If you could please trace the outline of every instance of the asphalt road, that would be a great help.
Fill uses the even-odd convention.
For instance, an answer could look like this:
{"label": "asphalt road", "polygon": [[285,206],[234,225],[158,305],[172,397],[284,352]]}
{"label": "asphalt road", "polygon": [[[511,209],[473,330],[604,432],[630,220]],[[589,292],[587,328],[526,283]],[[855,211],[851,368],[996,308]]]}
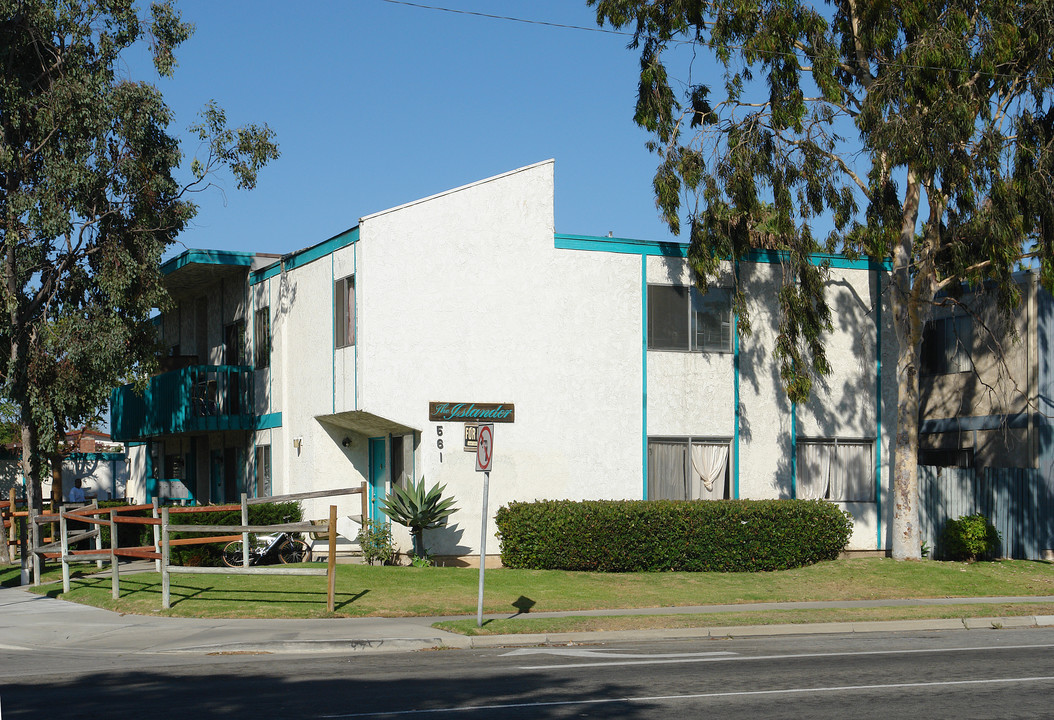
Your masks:
{"label": "asphalt road", "polygon": [[1029,629],[887,634],[804,636],[563,647],[444,651],[346,656],[288,655],[241,655],[0,653],[0,719],[9,720],[57,715],[78,718],[250,718],[257,720],[356,718],[647,718],[898,718],[1054,718],[1054,629]]}

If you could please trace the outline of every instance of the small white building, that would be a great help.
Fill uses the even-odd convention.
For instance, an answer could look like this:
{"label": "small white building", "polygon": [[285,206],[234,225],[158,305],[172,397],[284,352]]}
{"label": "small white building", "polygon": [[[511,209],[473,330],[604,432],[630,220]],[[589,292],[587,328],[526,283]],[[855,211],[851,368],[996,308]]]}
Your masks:
{"label": "small white building", "polygon": [[[703,298],[693,287],[682,244],[556,234],[554,226],[554,162],[546,161],[361,218],[353,229],[282,257],[246,253],[188,250],[163,266],[176,309],[159,318],[159,334],[169,351],[166,372],[154,378],[144,399],[127,387],[114,390],[112,434],[129,445],[131,470],[127,494],[138,502],[163,488],[202,503],[235,500],[242,491],[257,496],[369,484],[371,515],[392,485],[410,476],[443,485],[459,507],[448,528],[426,532],[425,541],[434,555],[468,559],[479,551],[482,481],[462,415],[470,407],[496,415],[488,515],[509,501],[540,499],[769,498],[824,497],[842,504],[856,519],[851,549],[888,548],[891,513],[888,500],[896,383],[882,371],[894,367],[895,343],[884,307],[887,273],[881,263],[825,255],[835,329],[827,347],[833,370],[807,405],[792,405],[781,388],[773,356],[776,292],[784,270],[778,253],[759,251],[750,261],[727,265],[725,278]],[[736,273],[747,298],[754,331],[740,337],[728,292]],[[357,497],[341,498],[340,514],[358,514]],[[325,517],[322,501],[306,515]]]}

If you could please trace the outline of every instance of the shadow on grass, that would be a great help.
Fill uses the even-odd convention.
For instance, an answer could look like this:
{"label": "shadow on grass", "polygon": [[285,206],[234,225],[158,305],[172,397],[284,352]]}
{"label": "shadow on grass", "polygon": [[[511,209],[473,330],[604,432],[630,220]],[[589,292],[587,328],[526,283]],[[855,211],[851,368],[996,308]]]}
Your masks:
{"label": "shadow on grass", "polygon": [[[326,591],[278,589],[220,588],[211,585],[204,587],[173,582],[170,586],[171,607],[192,601],[208,604],[236,602],[264,605],[315,605],[325,602]],[[120,599],[156,597],[159,607],[161,602],[162,586],[160,581],[148,581],[133,577],[120,580]],[[103,577],[89,577],[75,580],[70,589],[110,590],[111,579]],[[343,609],[359,601],[370,592],[368,588],[354,594],[336,592],[334,600],[334,609]],[[57,598],[63,595],[61,585],[44,592],[47,597]]]}

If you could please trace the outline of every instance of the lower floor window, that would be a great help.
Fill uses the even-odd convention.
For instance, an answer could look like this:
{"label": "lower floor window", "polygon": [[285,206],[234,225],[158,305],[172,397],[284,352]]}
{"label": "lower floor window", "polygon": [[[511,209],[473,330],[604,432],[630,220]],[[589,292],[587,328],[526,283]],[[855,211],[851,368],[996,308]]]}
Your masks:
{"label": "lower floor window", "polygon": [[272,495],[271,478],[271,445],[259,445],[255,447],[255,486],[253,496],[258,497],[266,497]]}
{"label": "lower floor window", "polygon": [[650,439],[648,445],[648,500],[664,499],[683,500],[708,499],[721,499],[729,497],[729,457],[730,439],[687,438],[676,438]]}
{"label": "lower floor window", "polygon": [[797,497],[803,499],[824,499],[840,502],[873,502],[875,498],[873,440],[808,439],[799,441],[797,447]]}

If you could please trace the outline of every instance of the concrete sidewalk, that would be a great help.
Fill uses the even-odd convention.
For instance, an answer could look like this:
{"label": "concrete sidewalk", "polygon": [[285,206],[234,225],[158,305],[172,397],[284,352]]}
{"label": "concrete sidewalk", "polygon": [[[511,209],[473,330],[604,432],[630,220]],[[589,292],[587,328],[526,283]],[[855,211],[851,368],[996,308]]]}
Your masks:
{"label": "concrete sidewalk", "polygon": [[[710,627],[647,630],[505,635],[468,637],[431,628],[431,624],[443,618],[343,618],[306,620],[242,619],[194,619],[125,615],[35,594],[23,588],[0,588],[0,649],[21,650],[57,649],[98,653],[323,653],[392,652],[442,648],[473,648],[637,641],[657,639],[736,637],[759,635],[948,630],[1042,626],[1054,626],[1054,616],[1037,616],[807,624]],[[531,613],[531,617],[639,615],[648,614],[733,613],[751,610],[845,608],[1022,602],[1054,602],[1054,596],[1032,597],[952,598],[913,600],[777,603],[542,613]],[[509,614],[485,616],[489,618],[508,618]]]}

